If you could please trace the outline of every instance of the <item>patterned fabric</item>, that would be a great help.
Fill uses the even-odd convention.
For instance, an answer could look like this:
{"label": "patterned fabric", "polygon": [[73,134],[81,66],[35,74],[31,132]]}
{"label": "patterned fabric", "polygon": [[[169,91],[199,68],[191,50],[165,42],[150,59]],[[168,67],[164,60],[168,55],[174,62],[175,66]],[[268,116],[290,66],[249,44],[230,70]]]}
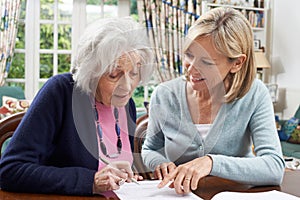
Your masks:
{"label": "patterned fabric", "polygon": [[155,49],[158,67],[156,71],[159,83],[181,76],[183,72],[182,69],[182,54],[183,38],[186,34],[188,29],[195,20],[200,16],[201,10],[201,1],[197,1],[187,0],[183,1],[175,0],[177,1],[163,0],[143,0],[143,12],[144,20],[143,22],[148,29],[150,40]]}
{"label": "patterned fabric", "polygon": [[288,140],[288,142],[293,143],[300,144],[300,126],[297,126],[297,127],[293,132]]}
{"label": "patterned fabric", "polygon": [[18,112],[27,111],[31,103],[31,100],[27,100],[23,99],[21,100],[14,98],[6,96],[4,96],[2,97],[3,105],[4,106],[0,107],[0,119],[2,119],[8,116]]}
{"label": "patterned fabric", "polygon": [[291,118],[285,122],[286,123],[282,126],[284,127],[282,128],[284,133],[289,137],[291,136],[291,135],[294,131],[299,123],[300,120],[294,117]]}
{"label": "patterned fabric", "polygon": [[0,0],[0,12],[1,16],[0,27],[0,86],[3,85],[8,74],[11,64],[14,51],[15,42],[17,33],[17,26],[20,12],[20,5],[21,1],[19,0]]}

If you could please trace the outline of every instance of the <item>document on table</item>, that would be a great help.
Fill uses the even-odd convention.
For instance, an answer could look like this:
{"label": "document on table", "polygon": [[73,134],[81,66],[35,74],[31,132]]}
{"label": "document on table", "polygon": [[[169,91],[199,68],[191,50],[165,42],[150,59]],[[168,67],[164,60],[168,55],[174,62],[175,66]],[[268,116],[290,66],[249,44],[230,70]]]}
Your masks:
{"label": "document on table", "polygon": [[263,192],[248,193],[240,192],[222,192],[215,195],[212,199],[213,200],[256,200],[264,200],[268,199],[277,200],[300,200],[300,198],[286,193],[274,190],[271,191]]}
{"label": "document on table", "polygon": [[166,186],[164,188],[158,189],[157,186],[160,182],[159,180],[145,181],[147,180],[143,181],[139,181],[140,185],[138,185],[134,183],[126,183],[120,187],[120,189],[114,191],[117,196],[122,200],[142,200],[140,199],[146,200],[151,199],[151,200],[155,199],[164,200],[182,200],[186,199],[193,200],[199,200],[203,199],[201,198],[196,195],[192,193],[186,194],[187,195],[182,195],[176,194],[175,189],[170,188]]}
{"label": "document on table", "polygon": [[[182,195],[176,194],[175,190],[166,186],[166,187],[160,189],[156,188],[160,181],[158,180],[154,180],[152,181],[139,181],[140,185],[133,183],[126,183],[121,186],[119,190],[115,190],[114,193],[122,200],[142,200],[140,199],[147,200],[153,199],[166,200],[182,200],[186,199],[193,200],[203,200],[193,193],[185,194],[187,195]],[[300,198],[280,191],[272,190],[273,191],[247,193],[245,192],[231,192],[225,191],[217,194],[211,199],[214,200],[264,200],[268,199],[277,200],[300,200]]]}

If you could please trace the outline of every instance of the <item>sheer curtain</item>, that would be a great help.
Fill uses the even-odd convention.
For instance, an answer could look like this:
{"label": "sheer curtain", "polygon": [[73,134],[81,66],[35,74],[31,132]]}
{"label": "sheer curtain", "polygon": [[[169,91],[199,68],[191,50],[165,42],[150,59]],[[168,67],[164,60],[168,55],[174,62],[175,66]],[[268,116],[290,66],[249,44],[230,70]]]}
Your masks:
{"label": "sheer curtain", "polygon": [[5,78],[7,77],[11,64],[14,51],[15,42],[17,33],[17,26],[20,12],[20,8],[21,0],[0,0],[0,12],[1,16],[0,27],[0,86],[2,86],[5,82]]}
{"label": "sheer curtain", "polygon": [[163,82],[177,77],[183,74],[182,63],[182,48],[184,37],[192,23],[200,16],[201,10],[201,0],[144,0],[138,4],[140,4],[139,8],[140,16],[144,19],[143,22],[147,27],[150,39],[154,47],[158,65],[157,71],[158,82]]}

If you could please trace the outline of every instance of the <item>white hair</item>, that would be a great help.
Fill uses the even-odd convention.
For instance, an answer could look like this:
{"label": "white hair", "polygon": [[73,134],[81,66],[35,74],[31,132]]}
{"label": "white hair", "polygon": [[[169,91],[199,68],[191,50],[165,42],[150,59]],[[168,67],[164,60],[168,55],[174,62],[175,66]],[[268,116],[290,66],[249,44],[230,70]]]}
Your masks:
{"label": "white hair", "polygon": [[148,39],[146,29],[140,25],[140,24],[129,17],[125,17],[123,18],[108,18],[96,20],[86,28],[78,43],[76,55],[74,57],[71,68],[71,72],[75,81],[76,86],[80,88],[85,92],[89,94],[95,91],[99,80],[104,73],[111,71],[117,66],[113,64],[120,55],[123,55],[133,51],[139,55],[141,59],[141,64],[140,73],[141,79],[140,84],[146,84],[150,78],[153,71],[154,61],[154,55]]}

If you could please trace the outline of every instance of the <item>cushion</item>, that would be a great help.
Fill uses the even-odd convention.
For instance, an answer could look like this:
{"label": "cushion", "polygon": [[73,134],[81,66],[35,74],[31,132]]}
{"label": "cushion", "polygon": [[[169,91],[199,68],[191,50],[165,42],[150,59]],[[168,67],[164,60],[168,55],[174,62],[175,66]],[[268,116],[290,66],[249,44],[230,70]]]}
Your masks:
{"label": "cushion", "polygon": [[18,99],[6,96],[3,96],[2,99],[3,105],[4,106],[0,107],[0,119],[1,119],[15,113],[25,111],[29,108],[31,101],[29,100],[22,99]]}
{"label": "cushion", "polygon": [[291,143],[300,144],[300,126],[297,126],[297,127],[290,136],[288,140],[287,141]]}
{"label": "cushion", "polygon": [[299,123],[299,119],[298,119],[294,117],[291,118],[285,122],[282,128],[283,132],[289,137],[290,137],[298,125]]}
{"label": "cushion", "polygon": [[3,102],[2,101],[3,96],[7,96],[19,99],[25,99],[25,95],[24,92],[21,87],[15,86],[1,86],[0,89],[0,107],[1,107]]}

